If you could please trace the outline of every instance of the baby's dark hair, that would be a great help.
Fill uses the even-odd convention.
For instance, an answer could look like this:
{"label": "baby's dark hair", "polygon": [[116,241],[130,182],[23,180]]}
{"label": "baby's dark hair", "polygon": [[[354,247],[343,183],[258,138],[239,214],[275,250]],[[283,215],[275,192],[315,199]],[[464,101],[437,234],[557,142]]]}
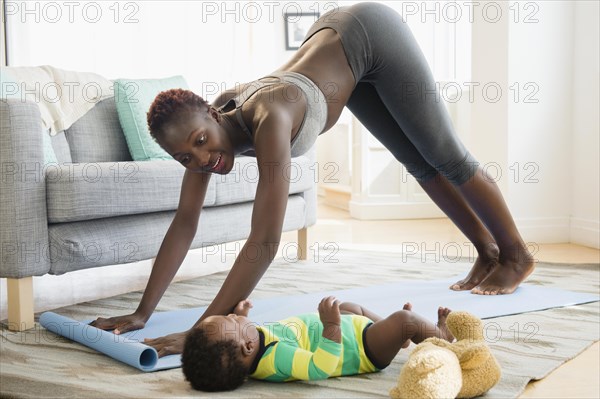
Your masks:
{"label": "baby's dark hair", "polygon": [[150,133],[155,141],[163,135],[162,128],[167,124],[172,121],[183,111],[202,111],[207,112],[211,105],[201,97],[189,90],[181,89],[170,89],[159,93],[155,98],[147,114],[147,122]]}
{"label": "baby's dark hair", "polygon": [[183,373],[194,389],[209,392],[235,390],[244,383],[249,372],[249,368],[241,361],[239,347],[233,340],[211,340],[204,329],[200,326],[189,332],[186,338],[181,359],[182,363]]}

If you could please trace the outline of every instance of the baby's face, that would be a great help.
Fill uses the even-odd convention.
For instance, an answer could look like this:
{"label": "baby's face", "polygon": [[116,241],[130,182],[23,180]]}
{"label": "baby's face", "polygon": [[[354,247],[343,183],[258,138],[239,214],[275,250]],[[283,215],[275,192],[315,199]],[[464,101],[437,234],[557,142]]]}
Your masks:
{"label": "baby's face", "polygon": [[226,316],[218,315],[207,317],[201,324],[211,339],[218,340],[233,340],[241,342],[249,340],[255,340],[258,336],[258,332],[254,323],[250,321],[247,317],[237,315],[232,313]]}

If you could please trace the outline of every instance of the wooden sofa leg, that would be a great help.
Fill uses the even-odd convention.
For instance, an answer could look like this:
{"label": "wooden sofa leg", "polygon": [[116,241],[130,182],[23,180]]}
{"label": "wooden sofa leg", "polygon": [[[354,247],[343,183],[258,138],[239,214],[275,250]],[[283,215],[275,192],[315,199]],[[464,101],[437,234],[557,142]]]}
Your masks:
{"label": "wooden sofa leg", "polygon": [[306,226],[305,228],[299,229],[298,232],[298,259],[301,260],[306,260],[308,256],[308,229]]}
{"label": "wooden sofa leg", "polygon": [[23,278],[7,278],[8,329],[12,331],[22,331],[30,329],[34,327],[33,287],[33,279],[31,276]]}

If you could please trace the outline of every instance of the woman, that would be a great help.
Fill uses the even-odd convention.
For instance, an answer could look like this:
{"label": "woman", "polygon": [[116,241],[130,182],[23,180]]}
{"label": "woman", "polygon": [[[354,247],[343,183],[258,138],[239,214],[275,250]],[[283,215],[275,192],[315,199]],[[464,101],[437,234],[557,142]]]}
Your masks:
{"label": "woman", "polygon": [[[163,148],[186,167],[178,210],[158,254],[146,289],[137,311],[130,315],[96,320],[93,325],[120,333],[141,328],[149,318],[184,258],[194,236],[211,173],[226,174],[233,168],[234,156],[242,153],[256,156],[260,175],[253,210],[251,233],[217,295],[198,322],[211,315],[229,314],[239,301],[248,297],[272,261],[281,235],[289,188],[283,169],[292,156],[300,155],[312,146],[318,135],[330,129],[346,106],[408,170],[434,201],[470,240],[478,251],[478,257],[467,277],[449,287],[454,290],[471,290],[476,294],[510,294],[534,269],[533,259],[527,250],[500,192],[494,182],[486,177],[476,161],[458,139],[444,106],[430,91],[436,87],[431,71],[416,41],[402,17],[389,7],[376,3],[361,3],[327,12],[310,28],[300,48],[285,65],[264,78],[225,92],[211,105],[189,91],[173,90],[161,93],[155,100],[147,117],[151,132]],[[186,332],[146,341],[163,355],[181,353]],[[245,248],[258,246],[265,248],[259,260],[244,257]]]}

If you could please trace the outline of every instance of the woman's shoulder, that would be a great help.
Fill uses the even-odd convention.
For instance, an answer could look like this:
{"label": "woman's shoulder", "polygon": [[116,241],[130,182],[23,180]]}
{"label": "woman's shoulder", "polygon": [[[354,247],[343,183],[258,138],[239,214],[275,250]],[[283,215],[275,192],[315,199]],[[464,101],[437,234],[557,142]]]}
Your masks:
{"label": "woman's shoulder", "polygon": [[246,88],[252,83],[250,82],[242,84],[239,84],[232,88],[227,89],[220,93],[219,94],[212,103],[211,105],[216,108],[220,107],[227,103],[231,99],[241,94],[244,90]]}
{"label": "woman's shoulder", "polygon": [[217,96],[211,105],[216,108],[223,106],[233,98],[240,97],[240,102],[244,102],[252,97],[251,103],[257,104],[265,100],[272,103],[275,100],[293,100],[297,102],[300,95],[301,95],[297,86],[289,82],[282,81],[278,79],[274,80],[268,76],[247,83],[239,84],[232,88],[226,89]]}

